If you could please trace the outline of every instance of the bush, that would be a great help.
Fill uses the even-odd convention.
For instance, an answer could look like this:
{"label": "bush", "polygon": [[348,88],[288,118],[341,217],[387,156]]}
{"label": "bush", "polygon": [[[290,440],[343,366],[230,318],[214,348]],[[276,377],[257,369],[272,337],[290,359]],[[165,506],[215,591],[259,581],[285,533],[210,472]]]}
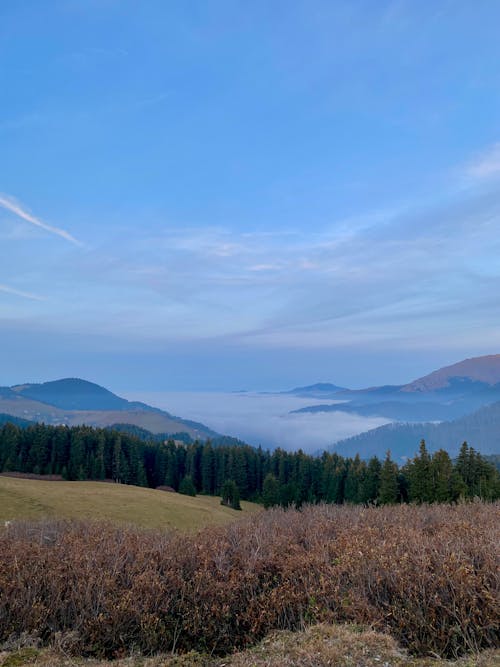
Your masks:
{"label": "bush", "polygon": [[145,653],[194,650],[221,655],[256,642],[275,628],[295,630],[314,622],[350,622],[371,625],[388,632],[414,653],[452,655],[498,645],[498,557],[500,505],[475,503],[465,505],[402,506],[371,508],[326,505],[304,507],[302,511],[273,509],[222,528],[211,528],[194,535],[142,531],[95,523],[13,524],[0,535],[0,642],[23,634],[38,635],[45,644],[65,638],[65,650],[110,656],[137,649]]}

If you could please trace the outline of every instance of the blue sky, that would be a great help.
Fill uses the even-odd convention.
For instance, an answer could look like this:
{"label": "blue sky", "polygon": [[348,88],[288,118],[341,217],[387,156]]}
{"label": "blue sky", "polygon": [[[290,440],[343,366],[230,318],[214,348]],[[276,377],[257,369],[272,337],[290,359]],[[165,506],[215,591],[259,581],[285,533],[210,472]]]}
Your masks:
{"label": "blue sky", "polygon": [[464,357],[499,352],[500,330],[500,6],[495,1],[280,1],[48,0],[6,0],[0,4],[0,384],[80,375],[117,389],[142,390],[277,388],[323,380],[350,386],[406,381]]}

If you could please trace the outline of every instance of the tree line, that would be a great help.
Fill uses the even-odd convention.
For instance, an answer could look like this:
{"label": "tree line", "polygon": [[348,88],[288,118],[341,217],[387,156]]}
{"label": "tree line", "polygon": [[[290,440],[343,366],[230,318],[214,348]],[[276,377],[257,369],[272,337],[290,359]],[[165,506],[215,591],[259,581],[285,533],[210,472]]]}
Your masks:
{"label": "tree line", "polygon": [[272,452],[242,444],[220,444],[216,446],[210,441],[185,443],[170,439],[163,442],[146,441],[121,431],[82,426],[72,427],[35,424],[24,428],[10,422],[0,427],[0,472],[14,471],[24,473],[59,475],[68,480],[107,480],[147,487],[167,486],[186,494],[223,495],[228,504],[234,497],[263,503],[267,507],[278,505],[285,506],[322,502],[335,503],[388,504],[400,502],[447,502],[477,497],[487,500],[500,499],[500,476],[496,468],[465,442],[454,462],[443,449],[431,454],[422,440],[417,455],[402,466],[393,461],[389,451],[383,461],[376,457],[364,462],[358,455],[350,459],[328,451],[317,457],[305,454],[301,449],[292,453],[279,448]]}

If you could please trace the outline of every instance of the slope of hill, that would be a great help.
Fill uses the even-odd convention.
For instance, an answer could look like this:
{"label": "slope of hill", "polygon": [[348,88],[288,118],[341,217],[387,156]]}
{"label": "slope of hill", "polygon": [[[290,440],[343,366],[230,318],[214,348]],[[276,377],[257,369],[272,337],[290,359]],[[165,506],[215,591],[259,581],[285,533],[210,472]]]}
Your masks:
{"label": "slope of hill", "polygon": [[500,452],[500,401],[452,421],[438,423],[388,424],[336,443],[329,449],[345,456],[351,456],[358,452],[363,459],[376,455],[380,456],[389,449],[395,459],[413,455],[421,439],[425,439],[430,452],[442,448],[452,455],[456,455],[463,441],[466,441],[477,450],[484,454],[496,454]]}
{"label": "slope of hill", "polygon": [[209,496],[192,497],[180,494],[122,484],[99,482],[72,482],[23,479],[0,475],[0,520],[56,518],[67,519],[92,519],[107,520],[119,523],[129,523],[148,528],[177,528],[183,530],[195,530],[208,525],[222,525],[261,508],[257,504],[241,501],[243,512],[238,512],[220,504],[220,498]]}
{"label": "slope of hill", "polygon": [[437,370],[402,387],[401,391],[406,392],[432,392],[446,389],[453,388],[452,380],[481,385],[493,386],[500,383],[500,354],[489,355],[467,359],[446,367]]}
{"label": "slope of hill", "polygon": [[216,437],[220,435],[203,424],[177,417],[167,412],[140,402],[131,402],[114,394],[108,390],[96,384],[75,378],[67,378],[40,384],[27,384],[0,388],[0,413],[11,415],[22,419],[50,424],[85,425],[106,427],[116,423],[125,423],[146,429],[153,433],[186,433],[194,439]]}

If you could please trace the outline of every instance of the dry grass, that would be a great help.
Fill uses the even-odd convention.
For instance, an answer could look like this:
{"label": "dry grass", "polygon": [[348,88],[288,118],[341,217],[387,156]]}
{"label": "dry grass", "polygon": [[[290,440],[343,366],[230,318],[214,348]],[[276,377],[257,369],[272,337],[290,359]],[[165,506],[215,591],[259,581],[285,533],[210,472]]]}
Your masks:
{"label": "dry grass", "polygon": [[198,651],[221,656],[252,645],[274,630],[299,630],[317,622],[365,624],[389,634],[414,654],[449,656],[498,647],[500,506],[477,504],[454,506],[361,508],[328,506],[306,507],[302,512],[275,510],[254,515],[224,527],[210,528],[195,535],[146,532],[94,524],[14,525],[0,536],[0,642],[25,634],[38,636],[43,644],[55,643],[71,654],[119,656],[134,650],[144,654]]}
{"label": "dry grass", "polygon": [[157,490],[118,484],[98,482],[55,482],[0,476],[0,521],[24,519],[31,520],[50,518],[83,520],[88,519],[99,519],[126,524],[130,523],[147,528],[195,530],[212,525],[224,525],[251,512],[258,511],[261,507],[253,503],[242,502],[243,513],[220,505],[220,498],[205,496],[192,497],[174,493],[165,493]]}
{"label": "dry grass", "polygon": [[73,667],[77,665],[84,667],[373,667],[377,666],[384,667],[500,667],[500,651],[487,651],[451,662],[432,658],[412,658],[389,636],[356,626],[321,624],[298,632],[283,631],[272,633],[255,647],[246,651],[222,658],[216,658],[192,652],[181,656],[164,655],[148,658],[141,656],[130,656],[109,661],[76,658],[51,650],[41,650],[26,648],[15,651],[0,653],[0,667],[16,667],[22,665],[36,665],[40,667]]}

